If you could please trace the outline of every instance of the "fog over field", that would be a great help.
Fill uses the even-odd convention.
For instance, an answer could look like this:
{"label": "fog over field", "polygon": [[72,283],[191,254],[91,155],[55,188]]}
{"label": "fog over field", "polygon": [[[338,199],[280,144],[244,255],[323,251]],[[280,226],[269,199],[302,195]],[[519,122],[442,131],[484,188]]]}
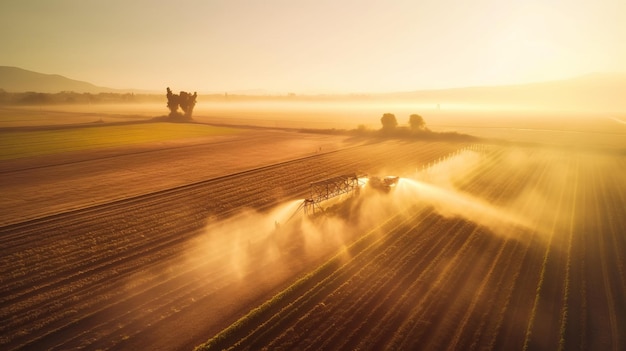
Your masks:
{"label": "fog over field", "polygon": [[0,350],[626,350],[626,49],[625,2],[620,0],[495,2],[483,0],[363,1],[121,1],[26,0],[0,3],[0,329]]}
{"label": "fog over field", "polygon": [[[395,115],[400,126],[407,126],[410,115],[416,113],[422,115],[430,129],[437,132],[459,132],[490,139],[555,144],[576,144],[592,146],[611,147],[622,145],[626,131],[626,112],[600,110],[594,111],[570,109],[560,106],[549,109],[536,107],[521,109],[488,105],[456,104],[439,104],[432,102],[395,101],[367,99],[363,101],[337,98],[325,98],[320,101],[305,98],[292,100],[271,98],[258,98],[229,101],[213,97],[200,100],[194,112],[194,120],[198,122],[224,125],[255,126],[298,129],[308,128],[317,129],[337,129],[352,130],[360,127],[375,130],[380,129],[380,116],[389,112]],[[75,105],[19,106],[0,107],[0,127],[26,126],[102,122],[144,121],[164,114],[164,104],[146,103],[138,104]]]}
{"label": "fog over field", "polygon": [[[1,327],[0,344],[8,349],[247,349],[453,349],[479,346],[488,349],[619,349],[624,345],[626,277],[625,224],[620,212],[626,205],[626,118],[621,103],[606,86],[562,95],[570,98],[554,101],[543,83],[531,86],[537,91],[506,98],[515,90],[529,91],[529,86],[477,88],[366,95],[199,95],[183,118],[170,94],[136,96],[145,102],[115,101],[133,94],[103,95],[114,101],[94,103],[54,103],[66,94],[7,93],[0,109],[0,203],[7,211],[0,213],[2,258],[0,316],[10,321]],[[15,103],[25,96],[38,96],[48,103]],[[388,186],[385,176],[400,177]]]}

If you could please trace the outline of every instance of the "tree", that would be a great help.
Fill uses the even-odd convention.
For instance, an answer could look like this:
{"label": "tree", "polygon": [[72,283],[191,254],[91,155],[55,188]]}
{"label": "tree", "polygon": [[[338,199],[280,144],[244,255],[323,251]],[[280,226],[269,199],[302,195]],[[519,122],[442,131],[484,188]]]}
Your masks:
{"label": "tree", "polygon": [[409,123],[411,130],[415,131],[424,130],[426,129],[424,120],[421,115],[415,114],[411,114],[409,119]]}
{"label": "tree", "polygon": [[396,127],[398,123],[397,122],[395,115],[391,113],[385,113],[381,118],[381,122],[383,131],[390,131],[395,130]]}
{"label": "tree", "polygon": [[181,91],[179,95],[180,102],[179,104],[184,113],[185,117],[191,119],[191,114],[192,116],[193,109],[196,103],[197,94],[195,91],[193,95],[189,93],[182,91]]}
{"label": "tree", "polygon": [[166,96],[168,100],[167,106],[170,111],[169,117],[177,119],[183,117],[178,111],[179,106],[183,110],[185,119],[191,119],[192,113],[196,103],[197,95],[195,91],[193,95],[184,91],[181,91],[180,94],[173,94],[170,88],[168,86]]}
{"label": "tree", "polygon": [[179,105],[179,96],[175,94],[173,94],[171,90],[168,86],[167,88],[167,92],[166,96],[168,100],[167,106],[170,111],[170,116],[175,116],[177,112]]}

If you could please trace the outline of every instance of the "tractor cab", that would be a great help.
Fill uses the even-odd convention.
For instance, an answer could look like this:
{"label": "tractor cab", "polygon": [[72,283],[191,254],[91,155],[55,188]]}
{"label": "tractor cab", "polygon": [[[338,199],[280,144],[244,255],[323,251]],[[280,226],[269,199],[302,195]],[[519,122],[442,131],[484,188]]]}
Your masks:
{"label": "tractor cab", "polygon": [[387,176],[382,178],[375,176],[371,176],[369,179],[368,184],[373,188],[381,191],[388,192],[394,188],[397,184],[399,180],[399,176]]}

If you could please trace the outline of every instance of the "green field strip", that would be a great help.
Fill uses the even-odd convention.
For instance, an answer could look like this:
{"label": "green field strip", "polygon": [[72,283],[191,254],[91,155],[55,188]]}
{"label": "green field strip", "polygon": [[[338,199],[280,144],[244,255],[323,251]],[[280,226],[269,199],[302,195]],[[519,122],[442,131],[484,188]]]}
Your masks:
{"label": "green field strip", "polygon": [[197,124],[165,123],[142,123],[136,124],[45,130],[21,131],[6,131],[0,132],[0,160],[4,160],[36,156],[50,155],[65,152],[125,146],[156,142],[203,137],[230,135],[241,132],[235,129]]}

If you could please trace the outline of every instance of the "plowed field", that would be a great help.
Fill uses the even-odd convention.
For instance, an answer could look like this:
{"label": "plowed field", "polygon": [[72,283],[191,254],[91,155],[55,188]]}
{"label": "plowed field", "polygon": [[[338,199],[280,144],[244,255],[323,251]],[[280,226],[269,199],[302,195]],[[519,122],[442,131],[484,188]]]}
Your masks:
{"label": "plowed field", "polygon": [[[401,207],[333,258],[201,346],[205,350],[221,349],[376,350],[468,350],[483,349],[562,350],[585,349],[622,350],[626,345],[626,217],[623,212],[626,205],[626,160],[625,156],[531,148],[493,148],[462,178],[454,181],[455,195],[437,190],[422,182],[400,185],[391,196],[401,200],[408,192],[421,200]],[[473,196],[475,207],[467,206],[466,196]],[[426,173],[421,177],[434,179]]]}
{"label": "plowed field", "polygon": [[[160,183],[159,190],[141,183],[142,176],[132,178],[143,191],[113,199],[101,188],[99,200],[86,202],[45,199],[54,210],[27,207],[30,219],[12,220],[0,229],[0,348],[8,350],[83,349],[173,350],[199,348],[208,350],[235,349],[346,349],[397,350],[432,349],[584,349],[623,350],[626,346],[626,157],[623,153],[573,151],[553,148],[471,145],[456,143],[380,141],[340,146],[323,153],[315,152],[221,174],[211,173],[180,183]],[[366,186],[360,193],[326,205],[326,216],[291,216],[308,193],[310,182],[356,172],[403,177],[390,192],[378,192]],[[63,163],[63,174],[79,173],[87,161]],[[186,168],[181,176],[195,174],[189,166],[162,170],[165,176]],[[113,193],[127,185],[109,178],[106,184]],[[111,167],[132,167],[115,165],[120,155],[108,155]],[[155,152],[155,163],[172,149]],[[79,175],[71,183],[80,184]]]}
{"label": "plowed field", "polygon": [[[4,349],[190,349],[226,327],[250,309],[291,283],[294,279],[330,257],[343,243],[333,239],[305,251],[302,239],[287,233],[272,237],[273,254],[267,255],[268,237],[255,220],[271,216],[270,225],[274,230],[275,220],[284,221],[295,209],[293,203],[276,213],[274,206],[306,196],[310,182],[358,170],[374,172],[400,164],[404,171],[415,169],[454,152],[465,145],[442,143],[406,143],[391,142],[362,145],[313,155],[113,201],[12,224],[0,228],[0,319],[0,347]],[[362,232],[354,231],[343,236],[346,242],[353,241]],[[246,233],[241,230],[243,222],[248,223]],[[74,163],[78,173],[83,162]]]}

